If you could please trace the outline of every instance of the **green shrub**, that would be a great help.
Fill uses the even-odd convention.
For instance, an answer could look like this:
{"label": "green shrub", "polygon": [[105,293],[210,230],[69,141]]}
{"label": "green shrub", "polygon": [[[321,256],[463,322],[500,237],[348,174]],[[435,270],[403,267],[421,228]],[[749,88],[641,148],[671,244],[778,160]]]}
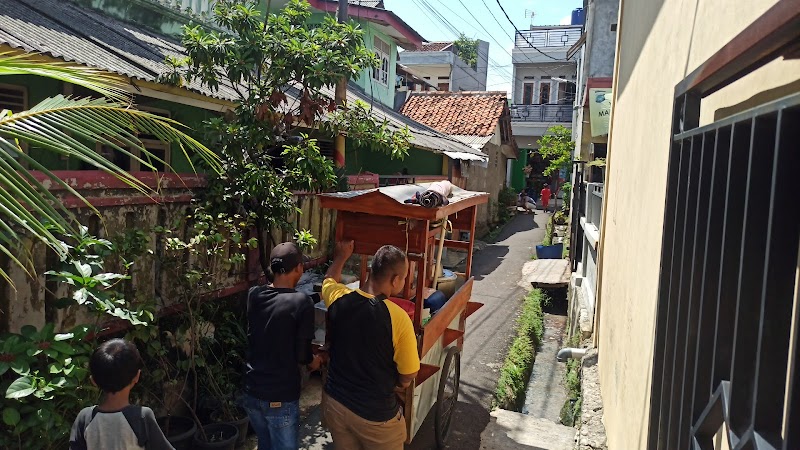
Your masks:
{"label": "green shrub", "polygon": [[[560,419],[561,423],[567,426],[575,426],[579,421],[581,412],[582,400],[581,380],[580,379],[581,361],[576,359],[569,359],[566,364],[567,369],[564,379],[565,386],[567,389],[567,400],[562,407],[560,414]],[[578,332],[567,341],[567,347],[578,347],[580,343],[580,338]]]}
{"label": "green shrub", "polygon": [[495,403],[499,408],[514,410],[519,410],[525,393],[535,357],[536,350],[541,345],[544,329],[542,305],[546,301],[546,297],[542,290],[535,289],[528,293],[523,301],[522,310],[517,322],[517,329],[516,336],[509,349],[501,371],[495,395]]}
{"label": "green shrub", "polygon": [[565,182],[561,187],[563,202],[562,210],[569,211],[570,209],[572,185],[570,182]]}
{"label": "green shrub", "polygon": [[513,206],[516,204],[517,194],[514,190],[508,187],[504,187],[499,191],[498,198],[498,203],[502,206]]}
{"label": "green shrub", "polygon": [[553,216],[548,221],[546,225],[545,231],[545,235],[542,242],[542,245],[547,246],[552,245],[552,238],[554,229]]}

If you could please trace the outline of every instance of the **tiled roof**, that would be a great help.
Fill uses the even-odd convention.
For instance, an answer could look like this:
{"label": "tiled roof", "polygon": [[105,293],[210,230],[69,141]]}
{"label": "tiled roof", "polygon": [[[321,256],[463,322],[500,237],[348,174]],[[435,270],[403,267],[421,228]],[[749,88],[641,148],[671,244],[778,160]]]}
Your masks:
{"label": "tiled roof", "polygon": [[507,92],[498,92],[467,91],[463,92],[420,92],[411,94],[401,109],[401,113],[417,121],[448,135],[473,136],[490,136],[494,134],[499,120],[507,110]]}
{"label": "tiled roof", "polygon": [[411,51],[441,51],[449,49],[453,44],[453,42],[432,42],[428,43],[423,43],[422,47],[415,50],[408,50]]}
{"label": "tiled roof", "polygon": [[[0,43],[29,52],[37,52],[57,58],[93,67],[127,76],[131,78],[155,82],[158,76],[169,68],[164,64],[165,56],[180,57],[185,51],[175,40],[150,32],[136,25],[122,22],[93,10],[82,8],[69,1],[13,0],[0,0]],[[210,97],[232,100],[238,97],[232,89],[222,85],[217,92],[202,87],[196,81],[187,85],[188,89]]]}

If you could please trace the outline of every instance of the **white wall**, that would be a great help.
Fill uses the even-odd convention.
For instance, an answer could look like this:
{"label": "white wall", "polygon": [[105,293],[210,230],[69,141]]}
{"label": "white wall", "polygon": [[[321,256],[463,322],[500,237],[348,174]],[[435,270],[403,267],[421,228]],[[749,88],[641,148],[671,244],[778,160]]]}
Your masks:
{"label": "white wall", "polygon": [[569,80],[576,80],[577,70],[577,65],[573,62],[563,62],[565,63],[541,64],[521,64],[515,65],[515,75],[513,86],[513,104],[522,104],[523,100],[523,87],[525,83],[535,83],[534,90],[534,104],[539,104],[539,97],[540,87],[542,83],[551,84],[551,88],[550,103],[557,103],[558,83],[552,80],[542,79],[546,76],[562,78]]}

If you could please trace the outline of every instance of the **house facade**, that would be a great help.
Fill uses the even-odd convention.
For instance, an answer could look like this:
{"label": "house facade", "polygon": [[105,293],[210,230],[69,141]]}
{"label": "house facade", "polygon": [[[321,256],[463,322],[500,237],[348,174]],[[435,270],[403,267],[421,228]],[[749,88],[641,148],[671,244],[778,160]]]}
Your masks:
{"label": "house facade", "polygon": [[[424,43],[416,49],[407,49],[400,53],[400,63],[420,73],[427,81],[436,86],[438,91],[485,91],[487,82],[488,67],[489,43],[478,39],[477,60],[474,67],[463,61],[458,54],[454,42],[438,42]],[[422,85],[417,90],[425,90]]]}
{"label": "house facade", "polygon": [[573,158],[574,163],[571,182],[574,187],[572,193],[570,252],[573,274],[571,278],[569,295],[571,332],[581,332],[585,338],[592,332],[597,284],[598,245],[601,233],[604,186],[604,166],[595,165],[598,159],[606,158],[608,138],[608,123],[606,114],[610,113],[611,90],[613,77],[616,45],[616,34],[619,0],[585,0],[583,9],[586,18],[582,36],[568,51],[568,56],[576,56],[578,64],[578,71],[574,114],[573,139],[575,143]]}
{"label": "house facade", "polygon": [[572,128],[573,120],[573,104],[576,94],[577,70],[577,58],[573,55],[568,57],[567,52],[581,37],[582,31],[579,17],[575,16],[576,25],[560,26],[532,26],[530,30],[525,30],[515,34],[515,42],[512,51],[513,75],[511,104],[510,108],[513,133],[520,150],[520,156],[509,168],[510,186],[517,190],[538,187],[547,180],[542,177],[532,181],[524,172],[525,166],[530,166],[535,174],[540,174],[546,165],[535,151],[538,147],[538,141],[550,127],[557,125]]}
{"label": "house facade", "polygon": [[411,94],[401,110],[403,114],[448,135],[451,139],[464,143],[488,156],[486,161],[478,161],[452,160],[448,167],[448,176],[456,185],[469,190],[488,192],[490,196],[489,204],[479,206],[476,230],[480,233],[487,231],[490,225],[495,222],[498,205],[499,192],[507,184],[507,167],[512,159],[518,158],[518,148],[511,133],[509,109],[506,92],[419,92]]}
{"label": "house facade", "polygon": [[795,178],[800,166],[797,144],[800,125],[800,70],[796,44],[800,38],[800,8],[795,0],[754,0],[735,10],[723,0],[640,2],[622,1],[619,6],[618,33],[599,261],[594,337],[599,353],[598,370],[609,449],[757,448],[762,449],[800,449],[800,357],[800,300],[798,282],[800,231],[796,213]]}

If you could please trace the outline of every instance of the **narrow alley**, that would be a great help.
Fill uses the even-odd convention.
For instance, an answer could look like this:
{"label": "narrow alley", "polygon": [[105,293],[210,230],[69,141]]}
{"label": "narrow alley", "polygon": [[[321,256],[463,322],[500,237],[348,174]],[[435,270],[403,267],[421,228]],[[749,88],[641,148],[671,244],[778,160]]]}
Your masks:
{"label": "narrow alley", "polygon": [[[480,448],[480,435],[490,421],[490,411],[499,373],[508,345],[513,337],[512,330],[525,290],[518,285],[524,263],[529,261],[536,245],[542,241],[548,215],[539,212],[535,215],[517,215],[507,224],[494,242],[475,254],[473,267],[475,279],[472,299],[485,304],[468,321],[462,364],[461,381],[457,408],[446,448],[464,450]],[[320,413],[318,408],[312,411],[301,427],[301,448],[314,449],[332,449],[330,434],[320,427]],[[407,449],[432,449],[436,447],[434,436],[433,417],[431,413]]]}

